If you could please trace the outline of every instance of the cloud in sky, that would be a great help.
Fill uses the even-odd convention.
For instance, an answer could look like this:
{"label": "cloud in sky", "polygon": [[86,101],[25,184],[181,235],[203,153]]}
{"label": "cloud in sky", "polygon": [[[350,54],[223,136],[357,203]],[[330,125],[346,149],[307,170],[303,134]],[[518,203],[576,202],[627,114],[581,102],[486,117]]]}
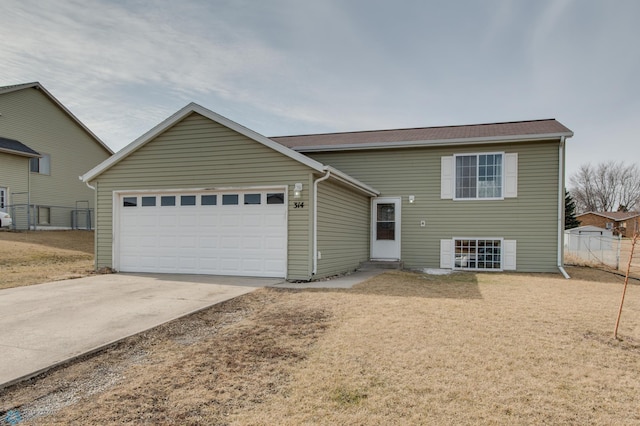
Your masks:
{"label": "cloud in sky", "polygon": [[503,0],[435,2],[431,1],[329,0],[318,2],[287,0],[246,1],[166,0],[111,1],[101,0],[42,2],[31,0],[4,0],[0,6],[0,58],[0,85],[38,80],[116,151],[192,100],[259,132],[268,135],[491,122],[555,117],[577,133],[569,143],[569,170],[582,163],[621,158],[616,153],[640,157],[640,145],[633,140],[640,103],[640,55],[636,46],[640,31],[634,20],[640,13],[640,2],[620,0],[614,3],[595,0],[547,1]]}

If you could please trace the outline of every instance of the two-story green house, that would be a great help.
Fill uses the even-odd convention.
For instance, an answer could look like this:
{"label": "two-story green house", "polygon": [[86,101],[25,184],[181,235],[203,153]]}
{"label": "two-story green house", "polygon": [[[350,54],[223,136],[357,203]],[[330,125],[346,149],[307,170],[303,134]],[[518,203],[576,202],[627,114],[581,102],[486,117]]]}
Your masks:
{"label": "two-story green house", "polygon": [[49,92],[39,82],[0,87],[0,209],[13,215],[13,229],[48,229],[91,228],[94,221],[94,192],[78,179],[78,175],[108,158],[113,152]]}
{"label": "two-story green house", "polygon": [[111,267],[119,271],[212,274],[281,277],[291,280],[310,280],[355,270],[361,262],[372,259],[404,262],[405,267],[414,269],[437,268],[494,271],[552,272],[562,270],[562,245],[564,194],[564,144],[574,134],[555,119],[472,125],[275,137],[267,138],[194,103],[187,106],[81,177],[96,189],[97,222],[96,243],[96,267]]}

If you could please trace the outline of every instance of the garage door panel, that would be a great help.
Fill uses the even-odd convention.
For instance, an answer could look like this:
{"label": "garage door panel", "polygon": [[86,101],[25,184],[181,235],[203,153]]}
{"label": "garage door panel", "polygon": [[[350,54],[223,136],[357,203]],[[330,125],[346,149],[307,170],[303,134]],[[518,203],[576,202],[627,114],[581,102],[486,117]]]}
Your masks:
{"label": "garage door panel", "polygon": [[238,237],[236,236],[221,236],[220,241],[220,247],[223,249],[236,249],[240,247],[240,243]]}
{"label": "garage door panel", "polygon": [[[242,275],[281,277],[286,276],[286,206],[261,204],[251,205],[242,205],[244,198],[242,191],[238,191],[239,205],[200,205],[201,196],[196,194],[196,205],[181,206],[181,194],[175,195],[176,206],[162,206],[159,200],[163,197],[174,199],[173,195],[156,194],[157,206],[141,206],[140,195],[136,207],[124,207],[121,199],[119,213],[120,225],[118,249],[119,269],[126,272],[155,272]],[[223,195],[217,194],[217,202],[221,203]],[[264,192],[260,200],[265,203],[266,197]]]}

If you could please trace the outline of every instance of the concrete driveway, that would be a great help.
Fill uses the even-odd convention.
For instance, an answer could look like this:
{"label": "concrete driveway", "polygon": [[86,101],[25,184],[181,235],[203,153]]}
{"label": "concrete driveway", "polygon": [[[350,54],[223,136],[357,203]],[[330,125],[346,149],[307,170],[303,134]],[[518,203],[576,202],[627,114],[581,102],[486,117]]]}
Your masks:
{"label": "concrete driveway", "polygon": [[166,322],[260,288],[282,282],[282,279],[272,279],[212,276],[153,274],[119,274],[102,275],[17,288],[0,290],[0,389],[12,383],[36,375],[49,368]]}

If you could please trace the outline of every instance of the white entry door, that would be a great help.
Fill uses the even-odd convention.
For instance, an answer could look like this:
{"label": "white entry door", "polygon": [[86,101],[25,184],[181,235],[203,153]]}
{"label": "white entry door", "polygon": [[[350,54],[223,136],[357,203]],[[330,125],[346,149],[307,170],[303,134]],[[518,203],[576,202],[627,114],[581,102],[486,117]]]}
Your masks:
{"label": "white entry door", "polygon": [[401,198],[397,197],[375,198],[372,204],[372,216],[371,259],[378,260],[400,260],[400,254],[401,208]]}

